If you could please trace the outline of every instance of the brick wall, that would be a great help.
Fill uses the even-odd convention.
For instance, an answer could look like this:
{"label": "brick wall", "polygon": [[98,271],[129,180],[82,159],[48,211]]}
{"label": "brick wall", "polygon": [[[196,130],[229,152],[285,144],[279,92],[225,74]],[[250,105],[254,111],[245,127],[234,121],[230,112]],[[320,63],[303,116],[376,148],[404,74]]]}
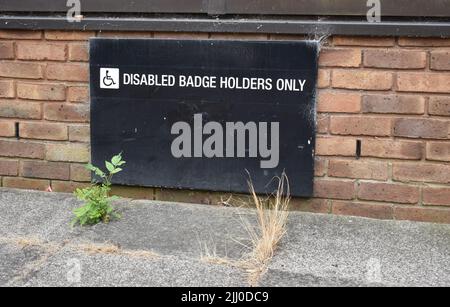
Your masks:
{"label": "brick wall", "polygon": [[[293,209],[315,212],[362,216],[385,219],[402,219],[450,223],[450,39],[380,38],[358,37],[331,37],[321,51],[319,77],[317,154],[315,188],[315,198],[307,200],[293,199],[292,204]],[[1,186],[43,190],[51,186],[54,191],[68,192],[88,184],[90,174],[82,167],[89,159],[88,37],[138,37],[224,39],[305,39],[299,36],[204,34],[33,31],[0,31],[0,178]],[[116,194],[141,198],[197,202],[214,204],[228,197],[217,193],[172,191],[153,189],[116,187]],[[360,142],[360,157],[357,157],[357,142]]]}

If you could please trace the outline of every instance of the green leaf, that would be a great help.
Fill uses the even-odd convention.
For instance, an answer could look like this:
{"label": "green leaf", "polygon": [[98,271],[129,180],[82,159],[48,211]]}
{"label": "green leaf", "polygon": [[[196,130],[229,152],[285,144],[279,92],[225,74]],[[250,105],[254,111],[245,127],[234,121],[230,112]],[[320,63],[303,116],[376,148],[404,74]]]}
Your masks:
{"label": "green leaf", "polygon": [[111,161],[111,162],[114,166],[118,166],[118,163],[120,163],[122,159],[122,158],[121,154],[114,156]]}
{"label": "green leaf", "polygon": [[119,168],[117,168],[110,172],[110,174],[114,174],[118,173],[124,169],[117,167]]}
{"label": "green leaf", "polygon": [[94,171],[94,173],[96,169],[97,168],[92,165],[92,164],[88,163],[90,164],[85,165],[85,168],[91,171]]}
{"label": "green leaf", "polygon": [[115,169],[115,168],[113,164],[107,161],[105,163],[107,169],[111,174]]}

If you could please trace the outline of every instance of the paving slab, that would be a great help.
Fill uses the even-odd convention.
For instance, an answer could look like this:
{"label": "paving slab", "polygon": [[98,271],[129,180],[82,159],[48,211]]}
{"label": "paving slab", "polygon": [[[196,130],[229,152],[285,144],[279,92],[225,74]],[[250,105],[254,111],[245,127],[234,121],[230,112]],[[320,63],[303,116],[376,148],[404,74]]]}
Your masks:
{"label": "paving slab", "polygon": [[315,276],[317,284],[346,285],[424,286],[450,286],[450,225],[443,225],[402,221],[386,221],[348,217],[298,213],[292,213],[289,220],[288,231],[261,284],[267,286],[273,286],[310,285],[312,279],[307,276]]}

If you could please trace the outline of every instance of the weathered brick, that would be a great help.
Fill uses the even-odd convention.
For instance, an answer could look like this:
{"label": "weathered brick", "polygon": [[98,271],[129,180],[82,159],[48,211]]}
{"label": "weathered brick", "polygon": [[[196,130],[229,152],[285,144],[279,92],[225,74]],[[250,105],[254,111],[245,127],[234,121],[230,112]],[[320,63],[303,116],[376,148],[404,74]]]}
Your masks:
{"label": "weathered brick", "polygon": [[359,186],[358,194],[358,198],[362,200],[366,200],[401,203],[417,204],[420,198],[420,194],[419,187],[415,186],[410,186],[401,184],[385,183],[361,182]]}
{"label": "weathered brick", "polygon": [[18,161],[14,160],[2,160],[4,159],[0,160],[0,175],[5,176],[17,176],[18,174],[18,165],[19,165]]}
{"label": "weathered brick", "polygon": [[5,100],[0,100],[0,117],[16,118],[27,119],[42,119],[42,113],[40,104],[32,102],[21,101]]}
{"label": "weathered brick", "polygon": [[36,143],[17,141],[6,141],[0,140],[0,156],[15,157],[29,158],[42,159],[45,157],[45,145]]}
{"label": "weathered brick", "polygon": [[88,68],[87,64],[69,63],[59,63],[57,64],[48,64],[47,66],[46,75],[49,80],[73,81],[78,81],[87,82],[89,79],[89,75]]}
{"label": "weathered brick", "polygon": [[423,222],[440,223],[450,223],[450,210],[437,209],[433,208],[414,207],[406,206],[399,206],[394,208],[394,218],[397,220],[407,220]]}
{"label": "weathered brick", "polygon": [[402,37],[398,39],[398,41],[399,45],[409,47],[414,46],[421,47],[426,46],[435,47],[439,47],[450,46],[450,39],[432,38],[414,38]]}
{"label": "weathered brick", "polygon": [[58,44],[38,42],[39,43],[31,42],[17,42],[17,58],[23,60],[40,60],[63,61],[66,59],[66,44]]}
{"label": "weathered brick", "polygon": [[415,163],[393,163],[393,179],[398,181],[409,182],[420,182],[441,183],[446,184],[450,183],[450,165],[443,164]]}
{"label": "weathered brick", "polygon": [[394,135],[399,136],[411,138],[424,138],[443,139],[447,139],[448,133],[449,121],[430,119],[408,118],[399,118],[394,120]]}
{"label": "weathered brick", "polygon": [[357,216],[361,217],[365,217],[379,219],[393,219],[393,212],[394,210],[392,205],[382,204],[376,204],[360,203],[341,201],[332,201],[332,213],[338,215]]}
{"label": "weathered brick", "polygon": [[5,98],[11,98],[15,97],[14,86],[14,85],[13,81],[9,80],[0,80],[0,97]]}
{"label": "weathered brick", "polygon": [[391,113],[398,114],[424,114],[425,110],[425,98],[421,96],[403,95],[366,95],[363,97],[362,110],[365,113],[374,113],[387,114]]}
{"label": "weathered brick", "polygon": [[367,67],[381,68],[396,69],[418,69],[425,68],[427,61],[427,56],[426,52],[422,51],[399,50],[387,49],[379,50],[381,49],[373,49],[369,50],[364,50],[364,66]]}
{"label": "weathered brick", "polygon": [[391,135],[392,123],[391,119],[389,118],[370,117],[364,116],[353,117],[351,116],[332,116],[330,122],[330,130],[332,134],[347,135],[358,135],[381,136],[387,136]]}
{"label": "weathered brick", "polygon": [[39,39],[42,37],[42,33],[43,32],[34,30],[30,31],[26,30],[0,30],[0,39],[19,39],[23,40],[28,39]]}
{"label": "weathered brick", "polygon": [[65,91],[65,86],[60,84],[48,84],[38,83],[34,84],[30,83],[17,83],[17,94],[19,98],[29,99],[36,100],[57,101],[61,101],[65,100],[66,96]]}
{"label": "weathered brick", "polygon": [[211,198],[209,192],[203,191],[189,191],[185,190],[163,189],[155,189],[155,200],[174,202],[188,203],[207,204],[211,204]]}
{"label": "weathered brick", "polygon": [[323,114],[319,113],[318,115],[317,113],[317,125],[316,130],[317,128],[317,133],[321,134],[325,134],[328,133],[329,129],[329,126],[330,118],[329,114]]}
{"label": "weathered brick", "polygon": [[439,97],[430,97],[428,111],[428,113],[432,115],[445,116],[450,116],[450,97],[445,96]]}
{"label": "weathered brick", "polygon": [[348,48],[325,48],[320,51],[319,64],[320,66],[331,67],[359,67],[361,63],[362,58],[360,49]]}
{"label": "weathered brick", "polygon": [[318,79],[317,84],[318,88],[326,88],[330,86],[331,80],[331,74],[329,70],[321,69],[319,69],[318,72]]}
{"label": "weathered brick", "polygon": [[450,70],[450,51],[446,50],[447,51],[433,51],[431,54],[431,61],[430,68],[434,70]]}
{"label": "weathered brick", "polygon": [[126,198],[139,199],[147,199],[152,200],[154,199],[154,195],[155,193],[153,188],[138,187],[124,186],[119,186],[116,185],[112,187],[112,189],[111,194]]}
{"label": "weathered brick", "polygon": [[69,47],[69,60],[72,61],[80,61],[85,62],[89,61],[89,57],[88,46],[87,44],[70,44]]}
{"label": "weathered brick", "polygon": [[381,180],[386,181],[388,178],[388,166],[386,162],[365,161],[345,160],[330,160],[328,168],[328,175],[332,177],[352,178],[357,179],[366,179]]}
{"label": "weathered brick", "polygon": [[373,46],[378,47],[382,46],[386,47],[395,45],[395,39],[390,37],[369,37],[363,36],[365,37],[351,36],[333,36],[333,44],[337,46]]}
{"label": "weathered brick", "polygon": [[45,38],[48,40],[58,40],[77,41],[85,41],[92,37],[95,37],[95,32],[91,31],[61,31],[57,30],[59,31],[45,31]]}
{"label": "weathered brick", "polygon": [[438,188],[430,187],[424,187],[423,192],[423,204],[426,205],[446,206],[450,206],[450,188],[448,187],[436,187]]}
{"label": "weathered brick", "polygon": [[289,204],[289,209],[294,211],[298,211],[314,213],[328,214],[330,211],[330,205],[328,200],[324,199],[310,199],[296,198],[292,198]]}
{"label": "weathered brick", "polygon": [[82,163],[90,161],[90,152],[88,144],[72,143],[66,143],[64,144],[46,144],[46,159],[50,161],[74,162],[78,162]]}
{"label": "weathered brick", "polygon": [[426,150],[426,156],[427,160],[444,161],[450,162],[450,143],[449,141],[447,142],[431,142],[427,143]]}
{"label": "weathered brick", "polygon": [[12,42],[2,41],[4,42],[0,42],[0,59],[14,59],[14,53],[15,55],[14,48],[14,43]]}
{"label": "weathered brick", "polygon": [[25,138],[31,139],[54,140],[68,140],[68,130],[65,124],[54,123],[30,122],[28,123],[20,123],[20,137]]}
{"label": "weathered brick", "polygon": [[318,112],[346,113],[356,113],[360,112],[361,108],[361,95],[357,93],[338,92],[330,91],[320,91],[318,98],[318,104],[317,108]]}
{"label": "weathered brick", "polygon": [[450,93],[450,74],[442,73],[433,73],[417,72],[411,73],[401,72],[397,74],[397,85],[398,91],[415,92],[443,93]]}
{"label": "weathered brick", "polygon": [[349,200],[354,198],[355,192],[354,181],[332,180],[317,179],[314,183],[314,196],[319,198],[334,199],[338,199]]}
{"label": "weathered brick", "polygon": [[79,125],[75,126],[70,126],[69,129],[69,139],[70,141],[79,142],[84,142],[88,143],[90,140],[90,130],[89,126],[84,126]]}
{"label": "weathered brick", "polygon": [[43,79],[43,73],[42,66],[36,63],[18,62],[0,62],[0,76],[3,77],[17,78],[30,79]]}
{"label": "weathered brick", "polygon": [[[291,41],[302,40],[306,40],[309,38],[305,35],[297,34],[270,34],[269,37],[270,40],[281,40],[279,41],[287,40]],[[324,41],[323,41],[325,45],[328,45],[327,42],[326,38]]]}
{"label": "weathered brick", "polygon": [[52,189],[54,192],[67,193],[73,193],[75,190],[85,188],[90,186],[90,183],[75,182],[65,181],[52,180],[51,187],[52,185]]}
{"label": "weathered brick", "polygon": [[15,188],[33,190],[37,190],[44,191],[50,186],[50,182],[49,180],[41,179],[32,179],[16,177],[4,177],[3,180],[3,185],[4,187]]}
{"label": "weathered brick", "polygon": [[15,136],[15,123],[10,121],[8,121],[0,120],[0,136],[3,137],[11,137]]}
{"label": "weathered brick", "polygon": [[335,88],[351,89],[368,90],[391,90],[393,83],[393,74],[390,72],[375,71],[361,70],[333,70],[332,77],[332,86]]}
{"label": "weathered brick", "polygon": [[361,152],[362,156],[369,157],[403,159],[420,160],[423,155],[423,144],[418,142],[399,141],[385,140],[381,140],[370,139],[362,141],[362,147]]}
{"label": "weathered brick", "polygon": [[20,169],[20,175],[24,177],[33,178],[52,179],[69,180],[70,176],[70,171],[69,164],[65,163],[56,162],[38,161],[22,161]]}
{"label": "weathered brick", "polygon": [[[208,33],[203,33],[195,32],[197,33],[185,32],[155,32],[154,34],[154,38],[163,39],[206,39],[210,36],[209,35]],[[229,38],[230,39],[236,39],[236,35],[231,34],[231,37],[229,34],[225,34],[221,39],[227,39],[228,36]],[[221,34],[217,33],[214,33],[216,34],[211,34],[211,38],[215,39],[220,39],[218,38],[217,37]],[[217,38],[213,38],[214,36]]]}
{"label": "weathered brick", "polygon": [[87,170],[84,164],[71,164],[70,167],[70,180],[80,182],[90,182],[91,180],[91,171]]}
{"label": "weathered brick", "polygon": [[84,103],[89,102],[89,88],[86,86],[72,86],[68,88],[68,101],[73,102],[79,102]]}
{"label": "weathered brick", "polygon": [[315,176],[318,177],[324,177],[322,176],[326,175],[327,169],[327,160],[321,157],[316,157],[315,160],[315,166],[314,164],[315,172]]}
{"label": "weathered brick", "polygon": [[44,118],[48,120],[54,121],[75,122],[89,122],[89,106],[82,104],[61,104],[49,103],[44,105]]}
{"label": "weathered brick", "polygon": [[249,33],[235,34],[237,33],[211,33],[211,39],[224,40],[267,40],[268,38],[267,34]]}
{"label": "weathered brick", "polygon": [[316,139],[316,154],[320,156],[320,155],[325,156],[355,156],[356,150],[356,140],[347,138],[337,137],[320,137]]}

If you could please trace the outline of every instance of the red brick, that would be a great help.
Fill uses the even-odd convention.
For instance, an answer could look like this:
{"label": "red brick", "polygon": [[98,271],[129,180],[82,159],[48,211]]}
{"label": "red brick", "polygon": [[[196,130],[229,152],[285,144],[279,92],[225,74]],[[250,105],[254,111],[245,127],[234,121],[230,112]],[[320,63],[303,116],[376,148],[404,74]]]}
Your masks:
{"label": "red brick", "polygon": [[320,66],[331,67],[359,67],[361,63],[362,58],[360,49],[340,48],[325,48],[320,51],[319,64]]}
{"label": "red brick", "polygon": [[317,114],[317,133],[321,134],[325,134],[328,133],[329,129],[329,126],[330,118],[329,114],[319,114],[321,113]]}
{"label": "red brick", "polygon": [[43,60],[64,61],[66,58],[66,44],[57,44],[38,42],[40,43],[30,42],[17,42],[17,58],[23,60]]}
{"label": "red brick", "polygon": [[14,43],[12,42],[0,42],[0,59],[14,59]]}
{"label": "red brick", "polygon": [[45,157],[45,145],[36,143],[17,141],[6,141],[0,140],[0,156],[15,157],[29,158],[42,159]]}
{"label": "red brick", "polygon": [[426,52],[422,51],[399,50],[383,49],[384,50],[376,49],[369,50],[364,50],[364,66],[367,67],[379,68],[398,69],[418,69],[425,68],[427,63],[427,56]]}
{"label": "red brick", "polygon": [[391,135],[392,123],[391,118],[384,118],[361,116],[356,117],[346,116],[332,116],[330,122],[330,130],[332,134],[347,135],[356,135],[383,136],[387,136]]}
{"label": "red brick", "polygon": [[450,39],[432,38],[413,38],[401,37],[403,38],[399,38],[398,42],[400,46],[404,46],[409,47],[414,46],[421,47],[426,46],[435,47],[439,47],[450,46]]}
{"label": "red brick", "polygon": [[[306,40],[309,38],[305,35],[291,34],[270,34],[269,37],[270,40],[281,40],[279,41],[287,40],[291,41],[302,40]],[[326,40],[324,41],[327,46],[329,44],[326,44]]]}
{"label": "red brick", "polygon": [[5,176],[17,176],[18,174],[18,161],[12,160],[0,160],[0,175]]}
{"label": "red brick", "polygon": [[316,154],[320,156],[320,155],[325,156],[355,156],[356,148],[356,140],[347,138],[335,137],[321,137],[316,139]]}
{"label": "red brick", "polygon": [[69,47],[69,60],[72,61],[80,61],[85,62],[89,61],[88,45],[86,44],[70,44]]}
{"label": "red brick", "polygon": [[42,119],[42,113],[40,104],[32,102],[20,101],[6,100],[2,100],[0,103],[0,117],[16,118],[27,119]]}
{"label": "red brick", "polygon": [[315,160],[315,176],[318,177],[322,177],[326,175],[327,169],[327,160],[324,159],[320,157],[316,157]]}
{"label": "red brick", "polygon": [[318,79],[317,84],[318,82],[318,88],[326,88],[330,86],[331,80],[331,74],[329,70],[321,69],[319,69],[318,72]]}
{"label": "red brick", "polygon": [[68,140],[68,130],[66,125],[62,124],[58,124],[37,122],[31,123],[20,123],[20,137],[25,138],[31,139],[54,140]]}
{"label": "red brick", "polygon": [[85,86],[72,86],[68,88],[68,101],[73,102],[78,102],[85,103],[89,102],[89,88]]}
{"label": "red brick", "polygon": [[392,95],[367,95],[363,97],[362,109],[364,113],[372,113],[387,114],[391,113],[396,114],[424,114],[425,110],[425,98],[420,96]]}
{"label": "red brick", "polygon": [[436,70],[450,70],[450,51],[446,50],[447,51],[433,51],[431,54],[431,66],[430,64],[431,69]]}
{"label": "red brick", "polygon": [[406,182],[420,182],[441,183],[446,184],[450,183],[450,165],[443,164],[407,163],[393,163],[393,179],[396,180]]}
{"label": "red brick", "polygon": [[337,46],[373,46],[378,47],[382,46],[386,47],[395,45],[395,39],[390,37],[368,37],[348,36],[334,36],[333,39],[333,44]]}
{"label": "red brick", "polygon": [[330,160],[328,168],[328,175],[332,177],[350,178],[359,179],[366,179],[381,180],[386,181],[388,178],[388,168],[387,163],[383,162],[367,161],[343,160]]}
{"label": "red brick", "polygon": [[91,180],[91,171],[87,170],[84,164],[71,164],[70,167],[70,178],[72,181],[83,182],[90,182]]}
{"label": "red brick", "polygon": [[92,184],[89,183],[73,182],[52,180],[51,187],[52,185],[52,189],[54,192],[67,193],[73,193],[76,189],[80,189],[88,187]]}
{"label": "red brick", "polygon": [[423,192],[423,204],[427,205],[446,206],[450,206],[450,188],[446,187],[438,188],[428,187],[424,187]]}
{"label": "red brick", "polygon": [[450,116],[450,97],[444,96],[440,96],[438,97],[430,97],[429,104],[428,113],[432,115],[443,116]]}
{"label": "red brick", "polygon": [[15,123],[10,121],[8,121],[0,120],[0,136],[3,137],[11,137],[15,136]]}
{"label": "red brick", "polygon": [[66,96],[65,91],[65,86],[58,84],[46,84],[38,83],[40,84],[22,83],[17,83],[17,94],[19,98],[29,99],[36,100],[57,101],[61,101],[65,100]]}
{"label": "red brick", "polygon": [[392,88],[393,80],[393,74],[390,72],[375,71],[361,70],[333,70],[332,77],[332,86],[335,88],[351,89],[368,90],[389,90]]}
{"label": "red brick", "polygon": [[41,65],[36,63],[18,62],[0,62],[0,76],[3,77],[17,78],[30,79],[43,79],[43,71]]}
{"label": "red brick", "polygon": [[328,200],[322,199],[308,199],[296,198],[292,198],[289,204],[289,208],[290,210],[306,212],[315,213],[328,214],[330,211],[330,206]]}
{"label": "red brick", "polygon": [[384,204],[375,204],[359,203],[340,201],[332,201],[332,213],[338,215],[354,216],[371,218],[380,219],[393,219],[393,206]]}
{"label": "red brick", "polygon": [[61,104],[49,103],[44,105],[44,118],[48,120],[54,121],[75,122],[89,122],[89,106],[82,104]]}
{"label": "red brick", "polygon": [[46,144],[46,159],[50,161],[73,162],[87,163],[90,159],[90,152],[88,144],[74,143],[68,143],[63,144]]}
{"label": "red brick", "polygon": [[355,192],[354,181],[326,180],[321,179],[319,180],[315,180],[314,185],[314,196],[319,198],[334,199],[338,199],[349,200],[354,198]]}
{"label": "red brick", "polygon": [[423,144],[419,142],[398,141],[386,140],[379,140],[372,139],[368,140],[362,140],[362,148],[361,152],[362,156],[369,157],[403,159],[420,160],[423,155]]}
{"label": "red brick", "polygon": [[69,129],[69,139],[70,141],[79,142],[84,142],[88,143],[90,140],[90,130],[89,126],[84,126],[79,125],[75,126],[70,126]]}
{"label": "red brick", "polygon": [[346,113],[356,113],[360,112],[361,108],[361,95],[356,93],[321,91],[318,98],[318,106],[317,108],[318,112]]}
{"label": "red brick", "polygon": [[362,200],[366,200],[401,203],[417,204],[420,198],[420,194],[419,187],[399,184],[386,183],[361,182],[359,188],[358,194],[358,198]]}
{"label": "red brick", "polygon": [[427,160],[443,161],[450,162],[450,141],[446,141],[448,142],[431,142],[427,143],[426,150],[426,156]]}
{"label": "red brick", "polygon": [[21,166],[20,174],[24,177],[33,178],[52,179],[69,180],[70,176],[70,171],[69,164],[65,163],[54,162],[38,161],[22,161]]}
{"label": "red brick", "polygon": [[43,36],[41,31],[32,30],[34,31],[20,30],[0,30],[0,39],[20,39],[24,40],[27,39],[39,39]]}
{"label": "red brick", "polygon": [[88,82],[89,78],[89,73],[87,64],[69,63],[60,63],[56,64],[47,64],[47,78],[50,80],[73,81],[77,81]]}
{"label": "red brick", "polygon": [[442,139],[446,139],[448,135],[449,122],[442,120],[427,119],[409,118],[400,118],[394,120],[394,135],[399,136],[411,138],[423,138]]}
{"label": "red brick", "polygon": [[57,40],[78,41],[85,41],[92,37],[95,37],[95,32],[91,31],[45,31],[45,38],[48,40]]}
{"label": "red brick", "polygon": [[398,91],[413,92],[445,93],[450,93],[450,74],[442,73],[427,73],[423,72],[417,73],[418,72],[410,73],[402,72],[397,74],[397,85]]}
{"label": "red brick", "polygon": [[11,98],[15,97],[14,86],[14,85],[13,81],[7,80],[0,80],[0,97],[5,98]]}
{"label": "red brick", "polygon": [[50,182],[49,180],[37,179],[32,179],[16,177],[6,177],[4,178],[3,179],[3,187],[15,188],[31,190],[37,190],[44,191],[50,186]]}
{"label": "red brick", "polygon": [[397,220],[409,220],[422,222],[441,223],[450,223],[450,210],[446,210],[430,208],[414,207],[408,207],[400,206],[394,208],[394,218]]}

